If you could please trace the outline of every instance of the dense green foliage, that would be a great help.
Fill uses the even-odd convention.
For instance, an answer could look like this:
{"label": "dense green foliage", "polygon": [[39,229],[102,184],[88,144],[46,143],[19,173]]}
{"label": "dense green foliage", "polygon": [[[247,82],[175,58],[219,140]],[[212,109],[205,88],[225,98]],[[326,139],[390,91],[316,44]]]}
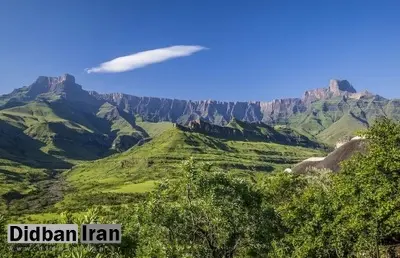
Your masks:
{"label": "dense green foliage", "polygon": [[[119,246],[103,246],[69,245],[66,252],[36,250],[30,253],[28,247],[21,247],[21,251],[14,251],[14,257],[195,257],[398,257],[398,247],[400,240],[400,124],[386,119],[381,119],[364,133],[369,146],[366,153],[357,154],[343,164],[341,171],[335,174],[324,171],[312,171],[307,174],[300,175],[278,172],[259,178],[252,172],[233,173],[221,167],[215,167],[206,160],[196,163],[192,158],[182,163],[182,172],[177,171],[174,179],[154,182],[155,186],[151,193],[127,205],[91,209],[85,214],[64,213],[59,218],[47,220],[60,223],[73,222],[78,224],[97,221],[105,223],[117,222],[123,225],[123,244]],[[10,257],[11,253],[7,244],[1,244],[2,257]],[[6,221],[3,217],[0,221],[3,230],[0,237],[4,242]]]}
{"label": "dense green foliage", "polygon": [[146,225],[141,233],[148,238],[143,241],[139,240],[138,256],[165,257],[184,257],[188,256],[203,257],[232,257],[236,255],[246,256],[261,253],[267,253],[271,248],[271,242],[279,233],[279,219],[272,206],[264,202],[262,192],[247,179],[235,177],[223,172],[211,172],[206,163],[204,167],[196,167],[192,159],[183,164],[185,172],[184,177],[177,182],[161,184],[142,208],[144,213],[139,220]]}
{"label": "dense green foliage", "polygon": [[[315,101],[303,111],[279,115],[268,125],[261,123],[248,123],[231,118],[227,121],[216,109],[211,121],[224,126],[205,125],[206,131],[176,129],[170,121],[193,122],[194,115],[184,115],[175,119],[171,114],[160,116],[158,104],[146,105],[139,109],[125,96],[119,94],[107,97],[84,91],[70,75],[59,81],[40,76],[34,84],[0,97],[0,212],[5,214],[0,217],[0,257],[267,257],[383,257],[396,252],[396,246],[400,244],[400,145],[400,125],[387,119],[380,120],[365,133],[369,150],[346,161],[338,174],[315,170],[302,175],[283,173],[284,169],[306,158],[324,155],[324,150],[312,148],[321,146],[315,139],[332,144],[339,138],[352,136],[354,130],[368,128],[380,115],[399,120],[399,100],[387,100],[375,95],[360,98],[336,97]],[[10,222],[49,223],[91,223],[96,221],[106,223],[118,222],[123,224],[124,234],[122,246],[96,246],[74,245],[60,246],[68,250],[39,251],[45,245],[15,246],[21,251],[11,252],[5,241],[5,225]]]}
{"label": "dense green foliage", "polygon": [[283,255],[301,257],[345,257],[354,256],[379,257],[384,253],[391,252],[393,246],[400,243],[399,235],[400,231],[400,196],[399,192],[400,180],[400,125],[385,119],[381,119],[364,134],[369,142],[368,151],[364,154],[359,154],[344,163],[342,169],[339,174],[319,173],[308,175],[301,179],[281,180],[286,191],[294,191],[292,197],[281,202],[278,207],[287,231],[284,238],[279,241],[278,250]]}

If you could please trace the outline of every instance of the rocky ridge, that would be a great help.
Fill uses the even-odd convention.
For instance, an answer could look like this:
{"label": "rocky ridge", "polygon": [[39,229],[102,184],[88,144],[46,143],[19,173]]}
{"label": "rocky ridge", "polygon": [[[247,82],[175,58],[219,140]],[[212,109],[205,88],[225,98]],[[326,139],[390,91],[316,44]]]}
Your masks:
{"label": "rocky ridge", "polygon": [[359,99],[365,97],[370,97],[375,96],[368,92],[357,93],[353,86],[346,80],[331,80],[329,86],[324,88],[306,91],[302,98],[297,98],[277,99],[266,102],[261,101],[249,102],[228,102],[209,100],[193,101],[151,97],[139,97],[121,93],[101,94],[92,91],[90,94],[98,99],[105,100],[129,112],[140,115],[145,119],[156,122],[163,121],[180,122],[180,118],[189,116],[195,114],[209,122],[221,125],[225,125],[234,118],[249,122],[253,122],[260,121],[273,124],[282,122],[292,115],[307,111],[312,103],[318,100],[324,100],[337,97]]}
{"label": "rocky ridge", "polygon": [[166,121],[186,125],[191,121],[198,119],[217,125],[224,126],[234,119],[249,122],[261,122],[271,125],[285,125],[293,128],[308,136],[316,137],[333,145],[341,136],[352,136],[353,131],[367,127],[377,116],[387,116],[395,120],[400,119],[400,100],[389,100],[366,91],[359,92],[346,80],[331,80],[326,87],[307,91],[299,98],[276,99],[271,101],[232,101],[228,102],[211,100],[201,100],[197,101],[152,97],[142,97],[121,93],[100,94],[94,91],[84,91],[72,75],[66,74],[58,77],[52,77],[40,76],[33,84],[15,90],[11,93],[0,97],[0,110],[21,105],[30,101],[39,99],[47,101],[53,101],[59,99],[65,100],[70,103],[81,102],[86,107],[91,106],[95,109],[107,102],[119,110],[136,118],[140,117],[142,121],[155,122]]}

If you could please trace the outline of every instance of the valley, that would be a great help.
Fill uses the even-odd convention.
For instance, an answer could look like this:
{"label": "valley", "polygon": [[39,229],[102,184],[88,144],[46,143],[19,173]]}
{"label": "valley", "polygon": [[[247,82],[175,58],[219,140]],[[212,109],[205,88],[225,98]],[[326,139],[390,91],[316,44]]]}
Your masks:
{"label": "valley", "polygon": [[[160,230],[164,220],[176,223],[177,216],[185,216],[188,211],[192,219],[209,220],[208,215],[203,215],[204,210],[213,214],[238,230],[260,232],[265,235],[271,234],[282,243],[294,237],[305,238],[301,234],[286,232],[283,238],[272,227],[308,229],[302,214],[318,219],[320,212],[312,209],[324,209],[322,216],[331,219],[324,212],[339,214],[347,211],[341,208],[346,202],[335,202],[343,188],[355,189],[352,171],[363,167],[351,167],[358,160],[351,157],[358,155],[368,163],[370,153],[364,151],[366,140],[346,140],[360,134],[378,135],[371,139],[390,139],[398,131],[395,122],[400,119],[400,101],[386,99],[370,93],[359,93],[346,81],[331,80],[329,87],[306,92],[302,99],[287,99],[262,102],[237,103],[209,101],[186,101],[138,97],[122,94],[101,94],[83,90],[73,76],[67,74],[59,77],[40,77],[32,84],[0,97],[0,222],[29,223],[92,223],[98,220],[105,222],[121,221],[130,231],[125,232],[125,245],[135,250],[137,244],[146,245],[148,239],[166,237],[163,232],[155,234],[153,230]],[[96,256],[96,251],[70,247],[70,253],[87,252]],[[230,220],[232,212],[245,223]],[[381,143],[376,146],[388,146],[385,153],[396,149]],[[191,230],[182,229],[184,239]],[[150,253],[159,248],[153,246],[148,249]],[[388,120],[373,125],[383,117]],[[179,221],[176,230],[186,222]],[[195,191],[191,197],[188,186]],[[341,147],[335,148],[337,142],[341,143]],[[251,236],[256,242],[260,237]],[[244,244],[243,251],[250,247]],[[253,212],[259,215],[253,219]],[[192,205],[199,206],[194,211]]]}
{"label": "valley", "polygon": [[187,101],[137,97],[124,94],[101,94],[83,90],[72,75],[67,74],[57,77],[41,76],[32,84],[0,97],[0,156],[2,208],[15,215],[27,213],[56,212],[66,209],[78,211],[93,205],[108,203],[124,203],[135,200],[152,189],[159,180],[177,178],[178,168],[182,162],[192,157],[199,162],[210,162],[215,169],[223,169],[239,174],[251,173],[257,177],[273,172],[282,171],[307,158],[325,155],[339,138],[353,135],[357,130],[367,128],[374,119],[382,115],[397,119],[400,106],[398,100],[390,100],[368,93],[359,93],[346,81],[331,80],[329,87],[305,92],[303,99],[287,99],[268,102],[245,102]]}
{"label": "valley", "polygon": [[0,1],[0,150],[0,258],[400,258],[400,34],[396,33],[400,24],[400,1],[67,1]]}

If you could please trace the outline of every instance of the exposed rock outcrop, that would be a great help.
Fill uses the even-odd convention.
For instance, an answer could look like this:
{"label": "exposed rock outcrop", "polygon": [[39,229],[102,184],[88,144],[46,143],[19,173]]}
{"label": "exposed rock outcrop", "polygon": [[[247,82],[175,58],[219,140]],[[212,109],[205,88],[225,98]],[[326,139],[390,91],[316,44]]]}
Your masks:
{"label": "exposed rock outcrop", "polygon": [[69,74],[65,74],[57,77],[39,76],[34,83],[26,87],[26,92],[24,100],[32,100],[36,98],[51,100],[58,98],[67,99],[71,101],[85,102],[91,104],[98,104],[99,102],[94,98],[86,91],[81,88],[83,87],[75,82],[75,77]]}
{"label": "exposed rock outcrop", "polygon": [[298,173],[304,173],[310,170],[315,169],[327,169],[336,172],[340,169],[341,162],[342,162],[352,157],[355,153],[362,152],[366,151],[366,143],[367,143],[365,139],[361,137],[355,137],[347,142],[341,145],[328,155],[329,156],[323,157],[309,158],[295,165],[292,169],[293,172]]}
{"label": "exposed rock outcrop", "polygon": [[332,80],[334,79],[330,80],[329,87],[306,91],[303,96],[302,100],[306,103],[310,103],[317,100],[328,99],[333,97],[346,96],[352,96],[352,95],[357,93],[357,92],[351,84],[346,80]]}
{"label": "exposed rock outcrop", "polygon": [[[140,117],[145,121],[155,122],[168,121],[185,125],[194,120],[201,119],[210,123],[222,126],[229,124],[233,119],[249,122],[261,122],[271,125],[289,125],[308,135],[317,136],[332,125],[333,126],[343,118],[349,120],[341,126],[344,135],[352,133],[352,129],[357,129],[359,122],[365,127],[378,116],[385,115],[395,118],[399,117],[400,105],[398,101],[390,101],[366,91],[357,93],[353,86],[346,80],[330,80],[328,87],[306,91],[302,98],[277,99],[270,101],[229,102],[206,100],[195,101],[152,97],[140,97],[121,93],[101,94],[93,91],[87,92],[76,82],[73,76],[66,74],[58,77],[52,77],[40,76],[33,84],[16,90],[9,94],[0,96],[0,109],[8,108],[23,105],[28,101],[39,99],[50,101],[57,99],[63,99],[73,102],[83,102],[95,107],[101,106],[106,102],[132,116]],[[328,139],[331,144],[340,134],[332,135],[336,128],[323,135],[323,140]]]}
{"label": "exposed rock outcrop", "polygon": [[306,112],[309,109],[312,102],[341,96],[351,98],[360,98],[364,96],[373,96],[369,93],[357,93],[353,86],[347,80],[331,80],[328,87],[319,89],[306,91],[302,98],[298,98],[276,99],[272,101],[264,102],[260,101],[252,102],[226,102],[209,100],[201,101],[182,100],[162,98],[146,97],[139,97],[120,93],[104,94],[99,94],[96,92],[90,92],[90,94],[98,99],[102,99],[114,104],[128,112],[140,115],[146,120],[155,122],[160,121],[167,121],[176,122],[183,117],[189,118],[190,115],[195,114],[206,121],[220,125],[225,125],[234,118],[249,122],[253,122],[260,121],[272,124],[277,123],[285,123],[289,117],[295,114]]}

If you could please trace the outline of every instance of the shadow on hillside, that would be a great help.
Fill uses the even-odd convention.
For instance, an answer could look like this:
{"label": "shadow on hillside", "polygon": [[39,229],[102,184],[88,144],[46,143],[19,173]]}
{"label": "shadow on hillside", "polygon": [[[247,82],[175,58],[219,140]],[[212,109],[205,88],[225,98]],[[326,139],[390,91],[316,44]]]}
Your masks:
{"label": "shadow on hillside", "polygon": [[40,168],[53,168],[60,169],[69,168],[73,165],[69,163],[45,153],[39,149],[45,145],[43,143],[30,137],[25,134],[22,129],[13,126],[9,124],[4,121],[0,120],[0,158],[2,158],[17,162],[28,166]]}
{"label": "shadow on hillside", "polygon": [[221,165],[221,167],[227,170],[234,169],[238,169],[250,171],[263,172],[272,172],[274,169],[274,167],[270,165],[248,165],[236,163],[237,164],[225,164]]}
{"label": "shadow on hillside", "polygon": [[50,123],[48,124],[50,131],[58,133],[52,139],[53,144],[61,151],[53,150],[49,152],[53,155],[57,155],[72,159],[79,160],[92,160],[97,159],[104,156],[109,150],[112,144],[112,138],[105,135],[93,133],[84,132],[80,132],[76,130],[72,129],[68,127],[63,123]]}
{"label": "shadow on hillside", "polygon": [[64,193],[69,187],[63,179],[57,175],[58,176],[51,176],[47,179],[41,181],[34,184],[35,190],[27,194],[22,194],[15,190],[11,190],[1,196],[7,205],[8,214],[12,216],[12,215],[40,213],[48,209],[51,210],[57,202],[61,201]]}
{"label": "shadow on hillside", "polygon": [[[49,124],[51,130],[58,134],[53,140],[54,145],[62,151],[52,151],[51,153],[55,155],[65,156],[65,157],[78,160],[92,160],[104,157],[114,153],[112,149],[114,141],[117,137],[117,132],[112,130],[113,120],[119,117],[114,117],[113,110],[110,110],[110,117],[106,118],[97,117],[97,113],[102,105],[107,102],[101,101],[91,104],[80,102],[72,102],[61,100],[62,101],[49,102],[48,104],[56,115],[78,126],[80,125],[85,127],[92,131],[92,133],[86,132],[80,132],[70,128],[61,123],[53,123]],[[118,115],[129,123],[132,128],[140,133],[145,137],[149,137],[146,131],[135,124],[135,120],[133,116],[118,108]],[[130,146],[124,146],[128,149],[138,142],[132,137],[126,134],[125,138],[129,138],[126,142]]]}
{"label": "shadow on hillside", "polygon": [[14,99],[10,99],[9,101],[4,104],[4,105],[0,107],[0,111],[1,110],[17,107],[22,106],[26,104],[25,102],[19,101]]}
{"label": "shadow on hillside", "polygon": [[16,200],[20,200],[24,198],[26,196],[15,190],[11,190],[1,195],[1,198],[5,203],[7,207],[7,211],[8,209],[9,211],[11,202],[15,201]]}
{"label": "shadow on hillside", "polygon": [[101,105],[99,104],[94,105],[81,102],[71,102],[64,100],[59,100],[52,102],[47,102],[47,103],[54,113],[59,117],[83,126],[94,132],[102,134],[109,133],[111,130],[111,123],[104,119],[100,118],[95,115],[98,111]]}
{"label": "shadow on hillside", "polygon": [[150,137],[146,131],[141,127],[135,124],[135,117],[133,115],[126,112],[118,108],[118,110],[120,114],[133,128],[141,133],[144,137],[144,138],[148,138]]}
{"label": "shadow on hillside", "polygon": [[24,180],[24,179],[21,173],[18,173],[2,169],[0,169],[0,174],[2,174],[6,176],[6,180],[21,182]]}
{"label": "shadow on hillside", "polygon": [[227,126],[220,126],[201,120],[199,121],[195,121],[188,126],[185,126],[177,124],[176,127],[181,130],[187,132],[194,132],[210,136],[217,139],[239,141],[260,142],[275,143],[284,145],[309,147],[318,148],[324,148],[317,142],[315,142],[303,135],[301,135],[290,129],[284,129],[278,130],[266,124],[259,122],[250,123],[237,120],[234,121],[240,129]]}
{"label": "shadow on hillside", "polygon": [[[87,103],[81,102],[71,102],[64,100],[60,100],[52,102],[46,102],[49,106],[57,116],[66,120],[82,125],[96,133],[105,134],[115,137],[115,132],[112,132],[112,120],[118,117],[113,117],[112,110],[110,110],[110,117],[106,118],[98,117],[97,113],[102,105],[106,103],[105,101],[99,101],[94,104]],[[135,129],[148,136],[146,132],[140,127],[135,124],[135,120],[134,116],[117,107],[112,106],[117,109],[119,115],[125,120]]]}

